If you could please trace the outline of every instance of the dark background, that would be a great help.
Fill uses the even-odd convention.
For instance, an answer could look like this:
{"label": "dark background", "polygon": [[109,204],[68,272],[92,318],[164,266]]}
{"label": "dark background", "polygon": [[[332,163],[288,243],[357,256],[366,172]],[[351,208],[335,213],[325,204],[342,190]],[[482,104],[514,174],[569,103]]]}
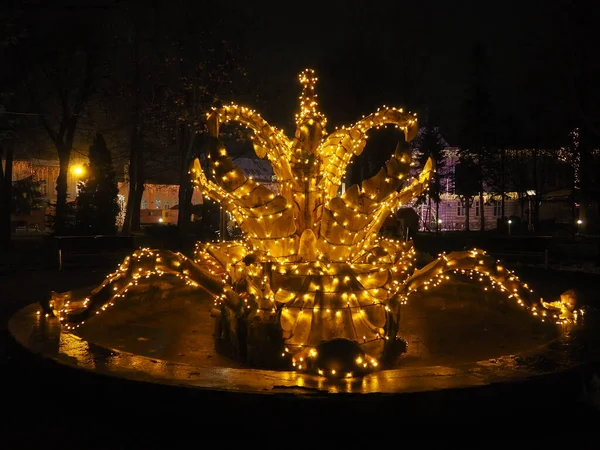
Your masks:
{"label": "dark background", "polygon": [[[345,1],[294,3],[230,0],[211,2],[182,0],[164,1],[118,0],[8,0],[0,10],[7,25],[2,31],[8,36],[15,34],[24,59],[28,58],[25,48],[36,40],[47,41],[65,30],[41,31],[54,18],[73,11],[74,20],[65,22],[69,28],[79,21],[115,22],[115,16],[121,16],[122,26],[159,21],[160,33],[167,35],[189,25],[212,35],[211,45],[220,40],[234,50],[237,64],[245,69],[249,88],[232,87],[237,101],[255,107],[271,123],[291,133],[300,90],[296,77],[303,68],[314,68],[320,78],[318,88],[322,110],[329,119],[330,127],[351,123],[384,104],[432,115],[449,145],[456,145],[461,128],[461,107],[472,84],[473,46],[479,43],[486,56],[486,77],[482,81],[491,103],[501,136],[498,143],[522,148],[533,142],[555,148],[569,141],[568,133],[575,127],[590,128],[596,136],[600,130],[599,64],[595,44],[596,27],[600,18],[600,8],[593,2],[561,0],[448,1],[436,0],[383,2]],[[14,84],[10,77],[16,62],[7,60],[2,72],[4,85]],[[132,65],[130,60],[122,60],[123,72]],[[27,29],[25,38],[19,35],[19,26]],[[125,58],[125,52],[119,53],[117,48],[115,58]],[[110,33],[100,39],[112,39]]]}
{"label": "dark background", "polygon": [[320,78],[319,89],[323,110],[333,125],[350,123],[384,104],[399,106],[422,113],[428,110],[436,116],[449,143],[455,141],[459,126],[460,107],[468,80],[471,50],[476,41],[484,45],[489,61],[489,89],[498,117],[516,135],[518,130],[528,126],[532,115],[541,118],[548,132],[555,123],[566,120],[573,105],[571,86],[583,66],[589,71],[596,63],[592,46],[592,30],[598,11],[596,6],[564,1],[462,1],[452,2],[428,0],[373,3],[353,1],[316,3],[312,6],[265,6],[260,2],[221,2],[221,15],[227,18],[233,36],[243,36],[248,55],[250,76],[257,79],[265,116],[281,126],[291,124],[299,89],[295,81],[297,74],[305,67],[315,68]]}

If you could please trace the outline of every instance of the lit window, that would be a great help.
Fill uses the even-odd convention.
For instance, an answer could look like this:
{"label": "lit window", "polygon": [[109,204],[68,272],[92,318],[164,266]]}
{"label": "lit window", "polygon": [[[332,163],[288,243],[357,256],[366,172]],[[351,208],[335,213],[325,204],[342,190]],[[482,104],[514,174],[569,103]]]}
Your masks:
{"label": "lit window", "polygon": [[160,209],[161,207],[161,200],[157,200],[155,201],[156,209]]}
{"label": "lit window", "polygon": [[148,209],[148,207],[147,200],[142,200],[141,203],[141,209]]}

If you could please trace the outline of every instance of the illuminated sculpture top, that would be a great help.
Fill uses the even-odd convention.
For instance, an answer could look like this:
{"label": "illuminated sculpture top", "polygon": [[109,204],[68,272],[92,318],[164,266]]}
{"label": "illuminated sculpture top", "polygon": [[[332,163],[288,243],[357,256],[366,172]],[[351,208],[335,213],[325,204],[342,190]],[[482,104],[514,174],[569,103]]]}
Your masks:
{"label": "illuminated sculpture top", "polygon": [[410,167],[411,158],[408,149],[400,145],[385,167],[375,176],[363,182],[361,186],[355,185],[338,197],[348,164],[353,156],[361,154],[367,142],[367,131],[391,123],[404,131],[406,141],[410,141],[417,133],[417,116],[395,108],[383,108],[348,127],[343,127],[328,135],[326,129],[326,118],[317,110],[316,80],[313,70],[306,70],[299,76],[303,89],[300,99],[300,111],[296,116],[297,129],[293,140],[288,139],[283,132],[273,128],[251,109],[234,105],[225,106],[210,113],[208,120],[210,134],[217,140],[220,124],[233,120],[242,123],[254,131],[253,140],[257,156],[270,159],[279,187],[279,194],[275,194],[264,186],[245,176],[242,171],[234,166],[223,144],[210,154],[215,182],[209,181],[196,161],[193,169],[198,176],[199,185],[207,195],[217,201],[232,214],[249,239],[248,243],[254,250],[265,253],[270,259],[293,261],[355,261],[369,251],[385,219],[395,208],[410,201],[426,189],[433,166],[430,159],[419,178],[401,190]]}

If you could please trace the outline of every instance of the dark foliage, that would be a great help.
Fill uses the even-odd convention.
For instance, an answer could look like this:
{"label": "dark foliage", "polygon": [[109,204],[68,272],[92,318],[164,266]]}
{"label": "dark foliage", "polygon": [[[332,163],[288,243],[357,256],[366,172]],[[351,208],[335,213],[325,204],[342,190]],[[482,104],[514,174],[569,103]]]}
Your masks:
{"label": "dark foliage", "polygon": [[79,193],[76,200],[76,215],[77,231],[82,234],[99,235],[106,235],[115,234],[117,230],[116,219],[120,209],[117,201],[118,189],[110,152],[107,147],[103,136],[98,132],[89,151],[89,163],[86,168],[86,178],[79,183]]}
{"label": "dark foliage", "polygon": [[41,181],[35,180],[32,176],[13,182],[12,191],[12,200],[11,205],[13,214],[22,215],[30,214],[32,210],[39,209],[42,205],[42,195],[40,189]]}

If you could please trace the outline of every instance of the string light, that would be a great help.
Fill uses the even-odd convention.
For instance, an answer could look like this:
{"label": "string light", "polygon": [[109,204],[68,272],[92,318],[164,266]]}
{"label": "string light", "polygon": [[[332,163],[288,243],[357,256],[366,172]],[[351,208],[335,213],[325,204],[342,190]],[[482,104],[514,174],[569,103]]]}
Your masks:
{"label": "string light", "polygon": [[[582,312],[568,301],[545,302],[514,274],[479,249],[444,254],[422,269],[415,270],[416,255],[411,241],[395,240],[378,235],[384,221],[394,210],[424,193],[436,168],[430,158],[417,178],[410,178],[411,153],[406,143],[414,137],[418,128],[416,115],[397,108],[383,107],[352,125],[327,133],[325,116],[318,111],[315,72],[307,68],[299,77],[302,88],[294,138],[290,140],[282,131],[270,126],[255,110],[233,104],[213,109],[206,118],[211,137],[208,157],[212,178],[208,178],[196,159],[191,170],[194,183],[206,196],[218,202],[235,219],[245,236],[244,240],[197,244],[193,259],[171,251],[144,249],[137,251],[87,297],[76,301],[60,294],[54,295],[43,311],[55,313],[67,329],[76,328],[113,306],[143,281],[165,276],[174,277],[194,289],[203,289],[213,295],[215,308],[231,311],[239,319],[267,324],[277,324],[281,331],[282,347],[277,353],[288,360],[293,368],[329,376],[349,378],[380,367],[379,360],[394,340],[401,307],[417,292],[430,290],[451,279],[450,274],[469,277],[485,290],[499,290],[531,314],[545,322],[564,324],[575,321]],[[379,173],[338,195],[352,157],[361,153],[366,145],[368,131],[392,124],[405,134],[386,166]],[[250,128],[257,157],[270,159],[279,188],[274,192],[244,174],[233,162],[218,137],[220,125],[233,121]],[[317,366],[320,344],[335,337],[358,343],[365,355],[353,359],[351,371],[338,371]]]}

